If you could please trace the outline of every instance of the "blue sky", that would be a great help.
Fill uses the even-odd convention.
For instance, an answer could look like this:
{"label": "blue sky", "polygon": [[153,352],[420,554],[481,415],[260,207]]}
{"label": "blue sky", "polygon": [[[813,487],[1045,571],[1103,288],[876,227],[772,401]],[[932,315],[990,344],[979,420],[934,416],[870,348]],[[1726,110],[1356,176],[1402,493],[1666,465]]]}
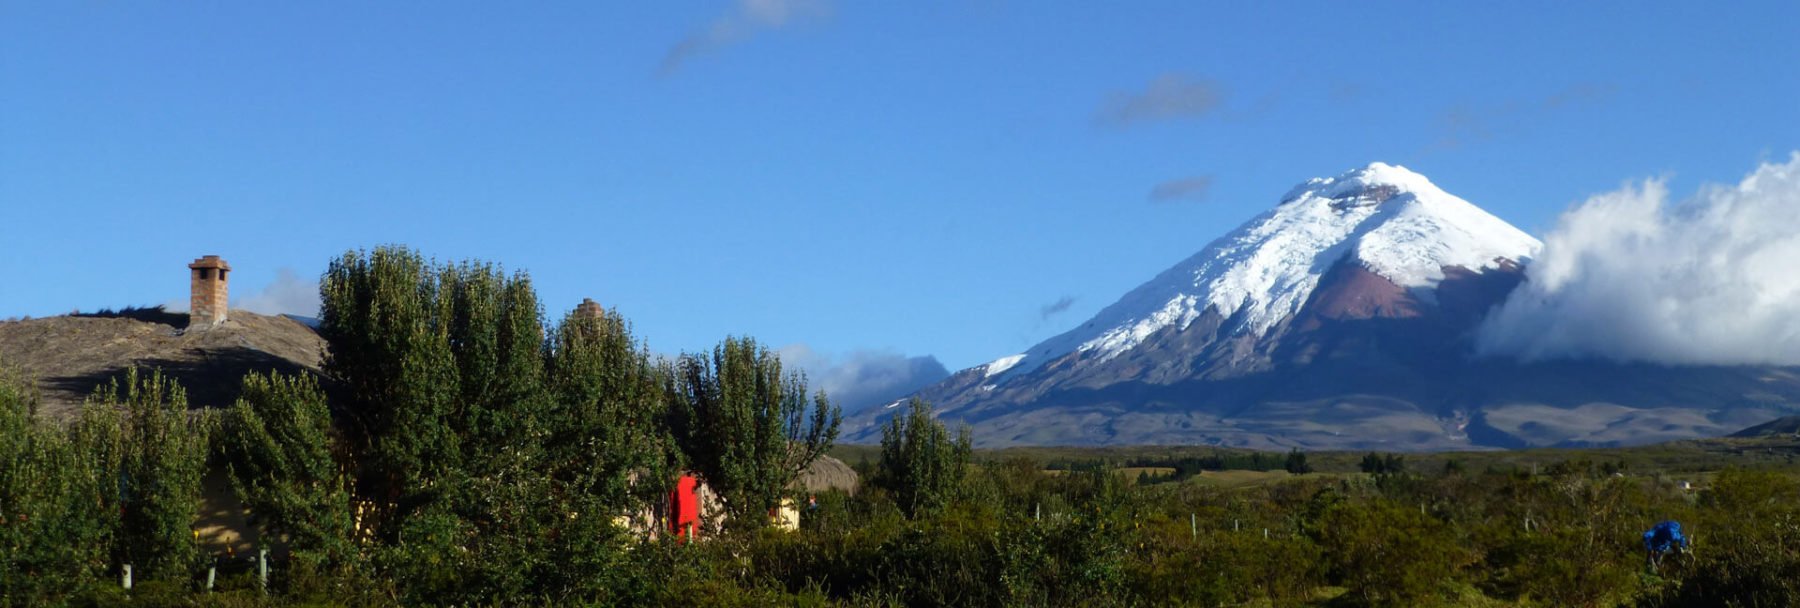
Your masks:
{"label": "blue sky", "polygon": [[588,296],[622,311],[657,351],[700,350],[733,333],[805,351],[824,365],[865,355],[934,356],[951,370],[985,362],[1060,332],[1267,207],[1297,182],[1378,161],[1402,164],[1532,233],[1542,233],[1568,205],[1635,179],[1666,175],[1677,194],[1707,182],[1735,182],[1756,164],[1800,150],[1800,3],[1399,3],[1395,2],[1167,3],[992,2],[896,3],[760,0],[749,2],[507,4],[503,3],[0,3],[0,273],[0,318],[183,300],[189,259],[216,252],[234,264],[233,296],[290,307],[283,269],[307,291],[328,260],[347,249],[399,242],[444,259],[483,258],[530,271],[552,316]]}

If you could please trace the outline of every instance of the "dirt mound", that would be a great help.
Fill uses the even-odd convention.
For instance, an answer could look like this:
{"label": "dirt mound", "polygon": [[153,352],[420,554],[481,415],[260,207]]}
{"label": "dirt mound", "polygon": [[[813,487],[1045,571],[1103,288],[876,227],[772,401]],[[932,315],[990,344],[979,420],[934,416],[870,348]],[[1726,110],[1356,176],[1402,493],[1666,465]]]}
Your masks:
{"label": "dirt mound", "polygon": [[0,322],[0,364],[17,369],[34,378],[43,396],[39,412],[53,418],[68,418],[94,389],[133,366],[159,369],[186,388],[191,407],[222,407],[234,402],[242,376],[251,371],[318,372],[327,345],[313,329],[292,319],[233,310],[225,324],[208,330],[185,332],[186,315],[157,311],[153,314],[67,316]]}

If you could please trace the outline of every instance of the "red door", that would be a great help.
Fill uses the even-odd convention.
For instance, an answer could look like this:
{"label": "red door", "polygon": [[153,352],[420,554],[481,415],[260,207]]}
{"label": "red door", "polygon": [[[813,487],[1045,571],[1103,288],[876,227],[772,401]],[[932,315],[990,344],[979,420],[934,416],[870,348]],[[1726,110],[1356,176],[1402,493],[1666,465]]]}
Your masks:
{"label": "red door", "polygon": [[700,511],[697,493],[698,480],[691,475],[684,475],[678,479],[676,488],[671,494],[669,512],[672,516],[670,522],[671,532],[678,538],[692,539],[697,537],[700,521]]}

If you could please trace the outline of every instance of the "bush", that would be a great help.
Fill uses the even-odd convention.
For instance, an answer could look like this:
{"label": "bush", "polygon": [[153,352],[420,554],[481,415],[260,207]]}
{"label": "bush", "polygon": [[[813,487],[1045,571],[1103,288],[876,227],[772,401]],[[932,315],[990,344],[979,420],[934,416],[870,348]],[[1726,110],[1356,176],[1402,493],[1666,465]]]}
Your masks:
{"label": "bush", "polygon": [[1441,522],[1416,510],[1379,499],[1369,502],[1345,502],[1328,507],[1319,523],[1318,542],[1323,547],[1332,577],[1348,589],[1351,598],[1364,605],[1404,605],[1418,602],[1437,593],[1459,567],[1471,561],[1468,552],[1457,543],[1450,529]]}
{"label": "bush", "polygon": [[1666,565],[1666,575],[1676,579],[1664,592],[1644,603],[1653,606],[1720,606],[1743,607],[1800,605],[1800,485],[1793,478],[1766,471],[1728,470],[1719,474],[1701,500],[1704,531],[1688,528],[1695,541],[1692,563],[1674,562]]}
{"label": "bush", "polygon": [[1221,605],[1241,605],[1265,599],[1275,606],[1297,605],[1307,600],[1322,581],[1321,555],[1318,546],[1305,536],[1279,536],[1266,538],[1259,532],[1208,531],[1192,541],[1186,522],[1181,522],[1179,532],[1170,527],[1167,539],[1142,558],[1134,561],[1130,587],[1139,598],[1149,603],[1216,606]]}

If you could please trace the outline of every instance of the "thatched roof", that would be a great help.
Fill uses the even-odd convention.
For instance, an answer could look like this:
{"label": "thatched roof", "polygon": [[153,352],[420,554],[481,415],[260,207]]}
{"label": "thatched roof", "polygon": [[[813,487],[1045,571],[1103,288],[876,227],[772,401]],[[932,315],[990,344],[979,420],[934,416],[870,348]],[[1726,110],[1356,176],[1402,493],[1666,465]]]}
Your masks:
{"label": "thatched roof", "polygon": [[190,407],[228,407],[236,400],[243,376],[248,372],[318,373],[327,345],[314,329],[291,318],[230,310],[230,321],[205,331],[181,331],[187,324],[187,314],[165,312],[160,307],[0,322],[0,364],[35,378],[42,397],[40,413],[55,420],[76,416],[84,399],[99,386],[122,375],[128,367],[156,368],[185,387]]}
{"label": "thatched roof", "polygon": [[860,481],[858,474],[848,465],[842,461],[827,455],[821,455],[801,474],[802,485],[809,492],[819,492],[831,489],[840,489],[853,494],[858,488]]}

